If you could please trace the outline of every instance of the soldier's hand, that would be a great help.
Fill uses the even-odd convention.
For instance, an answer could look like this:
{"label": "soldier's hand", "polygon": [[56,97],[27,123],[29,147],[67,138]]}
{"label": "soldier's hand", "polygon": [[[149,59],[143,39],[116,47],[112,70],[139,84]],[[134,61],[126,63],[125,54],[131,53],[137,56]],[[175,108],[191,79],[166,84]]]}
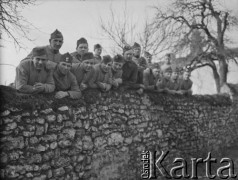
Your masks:
{"label": "soldier's hand", "polygon": [[119,84],[123,83],[122,82],[122,80],[123,79],[120,78],[116,79],[116,82]]}
{"label": "soldier's hand", "polygon": [[67,91],[66,92],[64,91],[59,91],[55,94],[55,98],[60,99],[61,99],[69,95]]}
{"label": "soldier's hand", "polygon": [[41,83],[36,83],[35,85],[34,83],[33,89],[38,92],[43,92],[45,89],[45,85]]}
{"label": "soldier's hand", "polygon": [[109,84],[105,84],[105,90],[108,91],[111,89],[111,85]]}
{"label": "soldier's hand", "polygon": [[86,84],[82,83],[80,85],[80,89],[83,90],[87,88],[88,86]]}

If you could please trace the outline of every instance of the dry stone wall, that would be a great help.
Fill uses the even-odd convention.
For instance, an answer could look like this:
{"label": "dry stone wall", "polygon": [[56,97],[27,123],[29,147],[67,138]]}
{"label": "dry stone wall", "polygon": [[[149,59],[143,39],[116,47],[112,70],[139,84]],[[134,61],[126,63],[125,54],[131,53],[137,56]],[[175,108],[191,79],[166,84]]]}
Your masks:
{"label": "dry stone wall", "polygon": [[210,151],[218,154],[234,140],[234,135],[235,119],[229,116],[233,106],[229,98],[224,96],[177,96],[161,94],[145,93],[141,96],[132,91],[122,89],[106,93],[101,93],[95,90],[87,92],[82,101],[64,100],[55,100],[52,95],[44,96],[38,95],[26,97],[1,87],[3,104],[1,114],[1,147],[1,161],[1,179],[26,179],[41,180],[48,179],[52,180],[65,179],[88,179],[92,180],[97,179],[105,180],[114,179],[140,179],[142,165],[141,160],[141,154],[143,150],[170,151],[170,157],[190,157],[202,156]]}

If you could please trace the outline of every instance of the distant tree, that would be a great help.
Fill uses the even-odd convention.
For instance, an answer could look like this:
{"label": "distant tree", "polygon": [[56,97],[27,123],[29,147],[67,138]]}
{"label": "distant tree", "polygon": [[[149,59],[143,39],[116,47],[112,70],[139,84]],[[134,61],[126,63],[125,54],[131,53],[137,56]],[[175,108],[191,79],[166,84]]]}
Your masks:
{"label": "distant tree", "polygon": [[[233,60],[237,62],[238,53],[236,49],[228,48],[226,45],[229,39],[226,35],[227,30],[230,30],[238,25],[238,21],[237,17],[233,16],[232,12],[222,7],[219,0],[173,0],[169,9],[160,9],[160,7],[154,7],[156,11],[155,17],[151,25],[153,29],[165,29],[166,36],[170,38],[165,40],[163,45],[168,46],[176,52],[180,52],[185,56],[192,70],[206,66],[209,66],[212,70],[216,85],[217,92],[220,92],[220,87],[225,83],[227,83],[228,61]],[[218,62],[219,67],[218,69],[215,62]],[[190,53],[186,56],[185,54],[190,51]]]}
{"label": "distant tree", "polygon": [[[144,19],[139,22],[133,22],[130,16],[129,15],[128,10],[126,5],[125,3],[125,7],[123,10],[123,14],[124,15],[120,16],[114,12],[116,11],[111,7],[110,10],[110,14],[109,19],[105,20],[105,19],[100,18],[100,28],[101,26],[103,36],[111,40],[114,44],[113,49],[114,52],[121,52],[122,48],[126,45],[136,42],[140,43],[141,47],[142,47],[142,51],[150,51],[151,54],[156,56],[157,55],[163,50],[165,50],[165,48],[160,48],[163,47],[159,44],[166,38],[164,34],[165,29],[159,29],[159,30],[155,28],[152,29],[150,24],[151,24],[150,20],[147,18]],[[143,25],[138,28],[139,24],[140,24],[143,23]],[[160,34],[160,36],[157,35]]]}
{"label": "distant tree", "polygon": [[26,20],[21,14],[21,9],[27,6],[32,5],[34,4],[35,0],[1,0],[0,3],[0,38],[1,40],[3,38],[3,34],[5,34],[12,39],[13,39],[14,44],[18,46],[18,47],[22,47],[21,39],[24,38],[31,40],[28,36],[30,28],[33,27],[31,23]]}

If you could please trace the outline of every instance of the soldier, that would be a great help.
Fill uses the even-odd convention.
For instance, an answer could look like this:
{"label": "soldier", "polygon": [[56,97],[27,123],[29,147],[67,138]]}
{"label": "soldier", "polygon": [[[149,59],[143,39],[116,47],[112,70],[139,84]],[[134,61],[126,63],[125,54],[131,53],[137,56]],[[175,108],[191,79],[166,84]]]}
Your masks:
{"label": "soldier", "polygon": [[73,99],[78,99],[81,97],[81,93],[75,76],[70,72],[70,70],[72,66],[72,62],[73,58],[71,57],[69,53],[65,53],[67,54],[63,54],[60,61],[55,69],[53,77],[54,77],[56,87],[56,91],[55,98],[60,99],[61,99],[68,96]]}
{"label": "soldier", "polygon": [[169,67],[170,65],[171,67],[171,61],[172,57],[171,53],[167,53],[165,56],[165,60],[162,66],[161,67],[162,72],[163,70],[164,69],[165,69]]}
{"label": "soldier", "polygon": [[72,53],[71,54],[72,58],[73,56],[73,63],[83,62],[82,61],[86,58],[84,57],[85,55],[88,51],[88,43],[86,39],[82,37],[83,38],[81,38],[78,40],[77,41],[76,51]]}
{"label": "soldier", "polygon": [[186,68],[183,73],[183,77],[180,81],[179,86],[179,93],[182,94],[187,94],[191,95],[192,93],[192,86],[193,82],[190,80],[191,72],[190,70]]}
{"label": "soldier", "polygon": [[141,46],[137,43],[135,42],[133,46],[133,56],[132,60],[138,65],[138,72],[137,83],[139,84],[143,84],[143,72],[147,67],[147,63],[145,58],[143,57],[141,57]]}
{"label": "soldier", "polygon": [[[59,61],[60,61],[61,55],[61,53],[59,51],[63,44],[63,36],[61,32],[56,29],[51,35],[49,41],[50,45],[41,47],[44,48],[46,51],[49,62],[48,60],[47,64],[47,68],[50,69],[54,69]],[[32,52],[24,59],[22,60],[26,60],[30,58],[31,58],[32,54]]]}
{"label": "soldier", "polygon": [[89,87],[94,88],[99,88],[102,92],[108,91],[111,89],[112,79],[111,69],[112,63],[112,58],[108,55],[105,56],[104,55],[100,64],[96,64],[94,67],[94,73],[92,73],[92,75],[89,80]]}
{"label": "soldier", "polygon": [[159,64],[157,63],[152,65],[150,66],[152,67],[150,67],[145,70],[144,69],[143,76],[143,81],[145,88],[145,89],[150,90],[156,90],[157,88],[156,84],[160,77],[160,71]]}
{"label": "soldier", "polygon": [[20,62],[16,69],[16,76],[15,83],[16,89],[24,93],[34,93],[32,94],[39,93],[48,93],[53,92],[55,88],[55,84],[53,78],[52,72],[50,70],[46,68],[46,64],[48,60],[47,53],[44,47],[37,47],[33,49],[31,53],[31,58]]}
{"label": "soldier", "polygon": [[115,57],[114,55],[112,67],[111,69],[112,73],[112,85],[115,89],[116,88],[121,84],[122,84],[122,68],[124,61],[124,60],[123,56],[122,56],[118,54]]}
{"label": "soldier", "polygon": [[167,86],[170,80],[171,75],[172,71],[172,69],[169,65],[167,68],[163,69],[162,74],[162,78],[158,81],[156,85],[157,87],[157,91],[162,92],[167,92]]}
{"label": "soldier", "polygon": [[101,56],[102,50],[102,46],[99,44],[95,44],[94,47],[94,52],[95,64],[96,64],[100,63],[102,59]]}
{"label": "soldier", "polygon": [[179,92],[177,92],[179,89],[179,85],[180,87],[178,76],[179,78],[179,69],[175,66],[172,67],[172,72],[170,80],[167,85],[168,92],[172,94],[176,94]]}
{"label": "soldier", "polygon": [[147,62],[147,65],[148,67],[152,65],[152,56],[149,52],[145,51],[144,54],[144,56]]}
{"label": "soldier", "polygon": [[138,68],[137,64],[133,61],[132,62],[133,52],[132,47],[128,46],[125,46],[123,49],[123,55],[125,62],[123,65],[122,70],[123,71],[122,76],[122,80],[124,85],[128,88],[137,89],[137,91],[139,94],[143,93],[144,84],[138,84],[137,82],[138,72]]}
{"label": "soldier", "polygon": [[87,54],[86,52],[84,58],[86,59],[84,60],[80,63],[73,63],[72,66],[71,71],[75,76],[76,78],[81,91],[82,91],[88,88],[89,86],[89,78],[92,77],[92,76],[94,72],[93,66],[94,64],[94,58],[93,54],[88,52]]}

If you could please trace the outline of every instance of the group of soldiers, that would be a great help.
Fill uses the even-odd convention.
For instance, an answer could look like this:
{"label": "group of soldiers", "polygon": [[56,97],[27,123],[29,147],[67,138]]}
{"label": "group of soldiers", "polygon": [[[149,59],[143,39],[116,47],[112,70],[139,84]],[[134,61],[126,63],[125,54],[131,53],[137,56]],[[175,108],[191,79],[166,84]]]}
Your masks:
{"label": "group of soldiers", "polygon": [[186,69],[181,73],[178,68],[171,65],[169,54],[166,57],[166,61],[162,66],[157,63],[152,63],[152,56],[149,52],[145,52],[143,58],[141,55],[141,47],[137,42],[132,46],[124,46],[122,54],[117,54],[112,57],[108,55],[101,57],[102,50],[102,46],[99,44],[94,45],[94,53],[89,52],[88,43],[85,38],[80,38],[77,42],[75,52],[62,54],[59,51],[63,44],[64,39],[62,33],[56,29],[51,35],[49,41],[49,45],[41,47],[35,47],[29,55],[19,63],[16,69],[15,88],[21,92],[34,94],[39,93],[51,93],[55,91],[55,98],[62,99],[60,98],[69,97],[73,99],[78,99],[82,96],[82,92],[90,88],[97,88],[104,92],[117,88],[122,85],[126,88],[136,90],[137,93],[142,94],[144,90],[159,92],[164,92],[174,94],[192,94],[192,82],[190,79],[190,72]]}

